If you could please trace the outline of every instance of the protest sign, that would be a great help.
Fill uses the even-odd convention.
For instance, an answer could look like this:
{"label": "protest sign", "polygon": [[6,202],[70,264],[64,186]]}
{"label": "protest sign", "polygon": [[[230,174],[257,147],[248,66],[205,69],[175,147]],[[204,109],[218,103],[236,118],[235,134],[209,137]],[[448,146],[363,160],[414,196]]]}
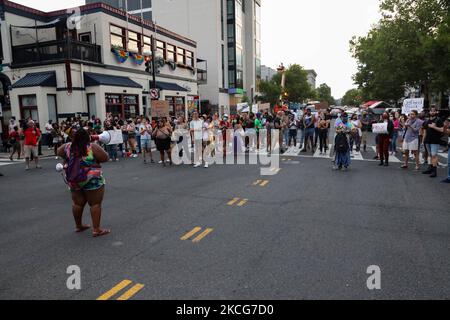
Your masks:
{"label": "protest sign", "polygon": [[169,111],[169,103],[168,101],[160,100],[153,100],[151,103],[151,116],[155,118],[165,117],[169,117],[170,116]]}
{"label": "protest sign", "polygon": [[121,144],[123,143],[123,139],[122,132],[121,130],[108,130],[109,135],[110,133],[111,138],[110,143],[109,141],[108,145],[114,145]]}
{"label": "protest sign", "polygon": [[408,115],[411,111],[415,110],[420,113],[421,112],[423,111],[424,105],[424,98],[417,98],[415,99],[405,99],[403,103],[402,113],[406,115]]}

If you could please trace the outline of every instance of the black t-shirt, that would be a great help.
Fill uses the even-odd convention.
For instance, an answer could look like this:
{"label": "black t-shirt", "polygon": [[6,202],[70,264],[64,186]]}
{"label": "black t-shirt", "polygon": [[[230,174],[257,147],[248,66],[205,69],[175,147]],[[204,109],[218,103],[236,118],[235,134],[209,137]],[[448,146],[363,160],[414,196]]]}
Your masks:
{"label": "black t-shirt", "polygon": [[440,118],[436,117],[436,118],[425,121],[422,128],[426,129],[426,135],[424,143],[427,144],[439,144],[443,141],[441,141],[443,134],[444,133],[439,132],[436,130],[429,127],[429,124],[434,123],[437,127],[441,128],[444,126],[443,122]]}
{"label": "black t-shirt", "polygon": [[251,119],[249,119],[247,120],[245,125],[246,129],[251,129],[255,128],[255,121]]}
{"label": "black t-shirt", "polygon": [[275,129],[280,129],[281,127],[281,118],[277,117],[274,119],[274,125]]}

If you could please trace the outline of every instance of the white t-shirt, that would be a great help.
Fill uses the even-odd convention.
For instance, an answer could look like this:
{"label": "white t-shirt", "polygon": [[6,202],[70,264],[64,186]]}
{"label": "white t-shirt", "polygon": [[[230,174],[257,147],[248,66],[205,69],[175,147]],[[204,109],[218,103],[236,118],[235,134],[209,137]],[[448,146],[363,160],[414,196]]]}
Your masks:
{"label": "white t-shirt", "polygon": [[144,125],[146,124],[140,124],[139,129],[139,133],[140,133],[144,130],[148,130],[144,132],[146,133],[141,134],[141,139],[144,140],[150,140],[151,138],[151,137],[150,133],[152,132],[152,128],[150,124]]}
{"label": "white t-shirt", "polygon": [[203,125],[203,141],[209,141],[210,130],[209,129],[210,124],[206,122],[204,122]]}
{"label": "white t-shirt", "polygon": [[202,140],[203,136],[203,122],[205,121],[198,119],[200,120],[192,120],[190,123],[190,129],[193,130],[194,130],[194,140]]}
{"label": "white t-shirt", "polygon": [[46,133],[51,133],[51,132],[53,128],[51,124],[50,123],[46,123],[45,127],[46,131]]}

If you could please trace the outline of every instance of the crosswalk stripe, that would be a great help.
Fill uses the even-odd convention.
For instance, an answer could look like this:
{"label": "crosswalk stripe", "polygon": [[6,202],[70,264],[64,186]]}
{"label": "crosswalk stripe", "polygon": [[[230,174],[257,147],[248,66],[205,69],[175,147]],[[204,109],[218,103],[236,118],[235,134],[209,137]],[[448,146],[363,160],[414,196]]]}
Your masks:
{"label": "crosswalk stripe", "polygon": [[128,280],[124,280],[122,281],[111,289],[96,299],[99,300],[107,300],[132,283],[132,281]]}
{"label": "crosswalk stripe", "polygon": [[192,242],[197,243],[199,242],[210,233],[215,229],[209,228],[208,228],[199,235],[194,239],[193,238]]}
{"label": "crosswalk stripe", "polygon": [[118,298],[116,299],[119,300],[127,300],[134,296],[135,294],[141,290],[144,286],[143,284],[137,284],[135,285],[123,294]]}
{"label": "crosswalk stripe", "polygon": [[200,231],[201,229],[200,227],[196,227],[193,229],[182,237],[181,236],[180,240],[184,241],[188,239]]}

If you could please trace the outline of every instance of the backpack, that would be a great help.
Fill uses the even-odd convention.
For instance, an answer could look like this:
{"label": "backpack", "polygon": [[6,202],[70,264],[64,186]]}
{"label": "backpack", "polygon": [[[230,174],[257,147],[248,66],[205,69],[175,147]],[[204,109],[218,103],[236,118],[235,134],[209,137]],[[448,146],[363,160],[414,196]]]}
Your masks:
{"label": "backpack", "polygon": [[339,133],[336,137],[335,145],[336,147],[336,151],[339,152],[345,153],[346,152],[349,150],[349,145],[348,140],[346,134],[342,133]]}
{"label": "backpack", "polygon": [[70,153],[70,157],[68,157],[68,161],[67,165],[65,169],[66,177],[67,182],[70,184],[77,184],[83,182],[84,182],[88,179],[87,174],[85,168],[81,165],[82,160],[82,156],[76,156],[72,153]]}

